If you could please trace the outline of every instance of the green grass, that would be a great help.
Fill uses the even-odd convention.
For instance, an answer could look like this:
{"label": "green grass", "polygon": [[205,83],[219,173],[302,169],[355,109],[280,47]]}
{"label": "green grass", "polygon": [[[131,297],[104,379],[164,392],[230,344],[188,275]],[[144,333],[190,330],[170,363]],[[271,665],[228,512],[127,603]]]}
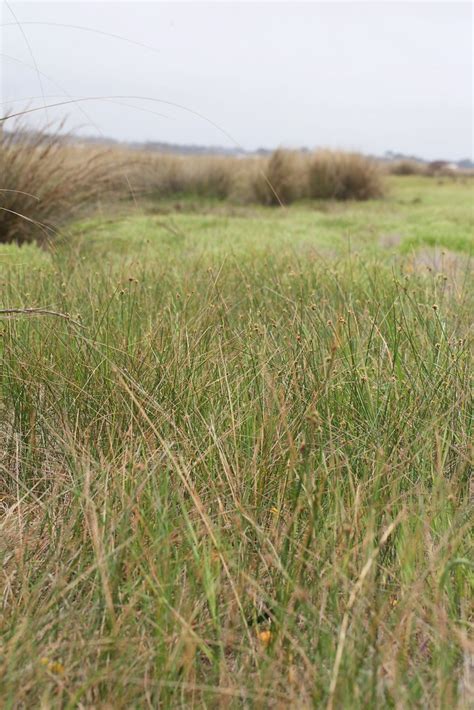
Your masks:
{"label": "green grass", "polygon": [[229,207],[220,201],[184,195],[180,200],[162,200],[149,204],[145,214],[142,208],[116,208],[117,215],[109,211],[106,219],[95,218],[76,224],[73,231],[76,237],[81,236],[88,255],[93,249],[98,257],[110,252],[110,242],[124,254],[143,257],[169,248],[176,248],[225,255],[232,253],[241,255],[259,249],[265,254],[270,249],[290,248],[305,252],[309,250],[332,256],[345,252],[349,246],[366,255],[373,255],[383,251],[408,253],[421,246],[435,246],[471,254],[473,245],[474,213],[472,206],[474,194],[474,181],[456,182],[415,177],[389,178],[389,195],[386,199],[363,202],[308,202],[281,209],[253,206]]}
{"label": "green grass", "polygon": [[[28,315],[2,320],[1,506],[0,564],[3,594],[0,658],[0,704],[5,707],[348,707],[469,707],[469,634],[472,627],[472,408],[471,329],[474,295],[469,273],[472,217],[469,186],[414,178],[395,180],[389,199],[369,204],[300,204],[285,210],[229,208],[222,204],[184,200],[180,213],[166,214],[172,203],[155,204],[146,214],[132,211],[73,225],[70,240],[52,250],[1,248],[2,307],[48,307],[82,322],[82,328],[58,316]],[[434,242],[448,251],[439,269],[427,270],[412,248]],[[402,236],[387,246],[382,236],[395,233]]]}

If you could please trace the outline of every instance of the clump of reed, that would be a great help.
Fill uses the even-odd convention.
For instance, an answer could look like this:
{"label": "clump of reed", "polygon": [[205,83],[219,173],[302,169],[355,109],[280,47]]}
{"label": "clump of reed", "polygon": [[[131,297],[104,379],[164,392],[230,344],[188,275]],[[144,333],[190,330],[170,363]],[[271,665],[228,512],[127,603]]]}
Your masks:
{"label": "clump of reed", "polygon": [[308,159],[302,152],[292,151],[279,148],[273,152],[268,160],[262,162],[261,167],[256,176],[253,184],[255,201],[262,204],[271,205],[288,204],[307,196],[307,179]]}
{"label": "clump of reed", "polygon": [[268,157],[250,157],[199,155],[186,156],[94,147],[67,140],[60,132],[29,132],[17,123],[11,131],[0,133],[0,242],[46,242],[56,234],[61,225],[102,203],[106,197],[109,203],[132,196],[136,200],[142,198],[157,200],[189,195],[244,204],[285,205],[303,199],[365,200],[380,197],[384,193],[382,172],[376,163],[361,155],[336,151],[318,151],[313,154],[279,148]]}
{"label": "clump of reed", "polygon": [[426,175],[428,171],[426,165],[420,162],[414,160],[404,159],[405,160],[400,160],[388,165],[388,173],[399,176],[422,175]]}
{"label": "clump of reed", "polygon": [[106,190],[109,177],[108,152],[101,148],[95,149],[67,144],[58,132],[28,132],[18,123],[11,131],[0,130],[0,243],[11,242],[23,243],[33,241],[46,242],[55,235],[58,225],[80,213],[81,209],[95,201]]}
{"label": "clump of reed", "polygon": [[185,156],[154,155],[143,158],[148,167],[142,175],[145,182],[144,191],[157,196],[166,196],[185,193],[220,199],[273,206],[289,204],[305,198],[322,199],[351,199],[362,200],[380,197],[384,194],[383,174],[376,162],[358,154],[335,151],[318,151],[314,154],[280,148],[266,158],[246,158],[211,156]]}
{"label": "clump of reed", "polygon": [[383,175],[379,165],[374,161],[360,154],[340,151],[324,150],[317,150],[310,159],[308,171],[308,194],[310,198],[345,200],[351,199],[358,200],[367,200],[381,197],[384,193]]}

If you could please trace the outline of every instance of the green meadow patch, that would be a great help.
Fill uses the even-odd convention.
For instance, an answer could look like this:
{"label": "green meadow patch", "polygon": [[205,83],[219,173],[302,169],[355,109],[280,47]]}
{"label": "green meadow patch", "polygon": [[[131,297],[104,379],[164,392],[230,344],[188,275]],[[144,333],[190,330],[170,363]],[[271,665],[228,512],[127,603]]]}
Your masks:
{"label": "green meadow patch", "polygon": [[192,197],[105,208],[103,215],[69,225],[62,240],[46,251],[33,245],[0,247],[1,308],[40,308],[53,311],[1,316],[0,577],[3,621],[0,636],[0,705],[7,707],[299,707],[468,707],[472,700],[472,478],[472,220],[470,184],[409,176],[390,179],[390,192],[382,200],[363,202],[298,202],[287,208],[233,205]]}

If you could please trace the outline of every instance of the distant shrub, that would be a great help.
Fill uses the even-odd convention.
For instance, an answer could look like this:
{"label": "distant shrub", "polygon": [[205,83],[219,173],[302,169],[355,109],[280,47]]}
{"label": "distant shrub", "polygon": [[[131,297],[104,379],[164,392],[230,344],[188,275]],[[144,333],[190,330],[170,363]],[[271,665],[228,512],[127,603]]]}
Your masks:
{"label": "distant shrub", "polygon": [[152,154],[142,151],[138,151],[127,155],[121,170],[122,175],[117,176],[116,185],[119,192],[123,187],[123,180],[125,176],[130,182],[135,197],[149,196],[158,198],[172,196],[185,191],[186,185],[184,164],[181,157],[172,155]]}
{"label": "distant shrub", "polygon": [[288,204],[305,196],[307,191],[307,176],[306,163],[303,154],[294,151],[278,149],[273,152],[268,160],[262,164],[260,170],[255,178],[254,191],[256,201],[268,205]]}
{"label": "distant shrub", "polygon": [[312,155],[278,148],[269,158],[253,157],[232,157],[197,155],[186,156],[117,149],[105,149],[69,142],[58,131],[52,134],[45,132],[29,133],[17,125],[12,131],[0,133],[0,242],[45,242],[54,236],[59,225],[97,203],[103,197],[118,199],[127,197],[159,199],[185,194],[215,198],[243,204],[259,203],[266,205],[289,204],[301,198],[356,199],[360,200],[378,197],[383,193],[383,183],[380,169],[375,162],[357,154],[329,151],[319,151]]}
{"label": "distant shrub", "polygon": [[388,170],[390,174],[401,176],[418,175],[424,175],[428,172],[425,164],[418,162],[414,160],[400,160],[395,162],[388,165]]}
{"label": "distant shrub", "polygon": [[237,159],[215,156],[200,156],[186,159],[188,164],[188,176],[189,182],[188,189],[198,195],[212,197],[220,199],[228,198],[232,191],[235,177],[237,170]]}
{"label": "distant shrub", "polygon": [[274,151],[269,158],[253,157],[191,156],[180,156],[163,154],[137,153],[126,162],[127,169],[133,176],[133,184],[137,194],[147,194],[156,198],[172,196],[185,193],[242,203],[259,203],[265,205],[289,204],[305,197],[337,199],[368,199],[381,196],[383,192],[383,179],[382,172],[377,163],[361,155],[334,151],[319,151],[312,155],[280,148]]}
{"label": "distant shrub", "polygon": [[362,200],[380,197],[384,192],[383,178],[381,169],[374,161],[359,154],[338,151],[320,150],[313,155],[310,161],[308,172],[308,190],[310,198],[316,198],[345,200],[349,199]]}
{"label": "distant shrub", "polygon": [[235,204],[251,204],[259,201],[258,186],[265,168],[266,160],[260,157],[246,157],[241,159],[235,160],[233,174],[231,191],[229,195],[229,201]]}
{"label": "distant shrub", "polygon": [[136,163],[137,170],[132,166],[133,183],[138,194],[143,193],[159,198],[182,194],[186,193],[223,199],[228,198],[232,190],[236,163],[236,159],[217,156],[182,156],[162,154],[137,153],[128,165],[126,170],[130,170],[130,164]]}
{"label": "distant shrub", "polygon": [[437,160],[429,163],[426,168],[426,172],[429,176],[436,177],[447,177],[454,178],[459,176],[459,172],[456,165],[449,163],[446,161]]}
{"label": "distant shrub", "polygon": [[76,214],[87,204],[95,200],[106,187],[109,172],[104,150],[67,146],[58,135],[50,135],[42,132],[28,133],[17,125],[11,132],[0,131],[0,243],[11,242],[23,243],[33,241],[44,242],[53,237],[57,227],[63,220]]}

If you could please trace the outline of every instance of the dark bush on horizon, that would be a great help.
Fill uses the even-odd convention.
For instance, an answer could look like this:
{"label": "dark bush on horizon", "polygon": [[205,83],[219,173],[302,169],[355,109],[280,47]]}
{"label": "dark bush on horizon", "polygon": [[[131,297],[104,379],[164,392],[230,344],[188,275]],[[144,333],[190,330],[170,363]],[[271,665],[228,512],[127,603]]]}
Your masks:
{"label": "dark bush on horizon", "polygon": [[391,174],[400,176],[421,175],[427,175],[427,169],[426,165],[420,162],[413,160],[400,160],[390,164],[388,169]]}

